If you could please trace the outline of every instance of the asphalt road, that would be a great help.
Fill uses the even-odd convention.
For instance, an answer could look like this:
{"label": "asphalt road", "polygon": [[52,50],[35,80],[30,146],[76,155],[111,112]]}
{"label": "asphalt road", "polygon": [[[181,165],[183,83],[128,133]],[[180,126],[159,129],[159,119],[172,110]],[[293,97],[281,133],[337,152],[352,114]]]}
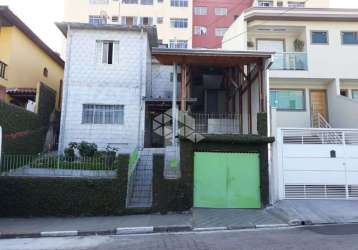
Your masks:
{"label": "asphalt road", "polygon": [[246,231],[225,231],[197,233],[160,234],[144,235],[122,236],[102,236],[80,237],[56,238],[20,239],[0,240],[0,250],[6,250],[80,250],[84,249],[89,250],[118,250],[122,249],[129,250],[205,250],[229,249],[236,250],[242,249],[253,250],[259,249],[270,250],[292,249],[335,250],[358,249],[358,224],[355,225],[331,226],[300,228],[278,229]]}

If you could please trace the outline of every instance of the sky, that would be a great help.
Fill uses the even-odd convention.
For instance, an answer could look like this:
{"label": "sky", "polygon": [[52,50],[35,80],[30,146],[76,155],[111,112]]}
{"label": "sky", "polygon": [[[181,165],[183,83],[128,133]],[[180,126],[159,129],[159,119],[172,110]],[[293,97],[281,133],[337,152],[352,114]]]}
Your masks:
{"label": "sky", "polygon": [[[8,5],[12,11],[36,33],[42,40],[54,50],[61,53],[64,39],[62,35],[54,24],[56,22],[62,21],[63,17],[63,4],[64,0],[0,0],[0,5]],[[331,7],[354,8],[358,8],[358,0],[331,0]]]}

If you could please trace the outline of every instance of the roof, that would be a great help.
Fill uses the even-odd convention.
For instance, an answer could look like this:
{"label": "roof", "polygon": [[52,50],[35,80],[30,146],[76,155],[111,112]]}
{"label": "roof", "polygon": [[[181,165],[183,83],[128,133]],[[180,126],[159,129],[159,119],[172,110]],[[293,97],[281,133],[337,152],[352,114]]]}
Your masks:
{"label": "roof", "polygon": [[353,9],[321,8],[287,8],[269,7],[267,8],[253,7],[248,9],[244,11],[245,16],[245,20],[249,22],[257,20],[261,20],[274,21],[278,20],[281,21],[325,21],[354,22],[358,22],[358,9]]}
{"label": "roof", "polygon": [[14,26],[16,27],[22,32],[34,43],[40,48],[52,59],[59,65],[63,68],[64,68],[64,62],[61,58],[58,53],[55,52],[44,43],[28,26],[24,23],[6,6],[0,6],[0,27],[3,26]]}
{"label": "roof", "polygon": [[143,31],[147,32],[150,45],[150,47],[154,47],[157,46],[158,41],[157,34],[157,30],[155,26],[145,26],[147,25],[140,26],[136,26],[138,25],[133,26],[114,24],[98,24],[100,25],[86,23],[70,22],[62,22],[60,23],[56,23],[57,28],[58,27],[65,37],[67,37],[67,33],[69,28],[72,29],[77,29],[98,30],[123,31],[130,31],[139,32]]}
{"label": "roof", "polygon": [[253,63],[257,63],[263,59],[270,59],[273,53],[269,52],[247,51],[239,51],[216,49],[181,49],[159,48],[152,48],[152,55],[162,64],[167,65],[171,65],[175,63],[182,64],[216,65],[228,66],[233,65]]}

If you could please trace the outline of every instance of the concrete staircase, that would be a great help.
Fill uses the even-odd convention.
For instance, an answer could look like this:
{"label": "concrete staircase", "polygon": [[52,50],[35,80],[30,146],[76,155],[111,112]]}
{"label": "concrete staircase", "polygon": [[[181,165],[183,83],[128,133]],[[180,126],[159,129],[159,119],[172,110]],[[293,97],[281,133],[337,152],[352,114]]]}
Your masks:
{"label": "concrete staircase", "polygon": [[153,154],[164,153],[164,149],[158,148],[144,148],[140,153],[140,157],[138,162],[136,168],[133,173],[133,181],[131,191],[129,194],[127,206],[129,208],[150,208],[152,205],[152,195],[153,173]]}

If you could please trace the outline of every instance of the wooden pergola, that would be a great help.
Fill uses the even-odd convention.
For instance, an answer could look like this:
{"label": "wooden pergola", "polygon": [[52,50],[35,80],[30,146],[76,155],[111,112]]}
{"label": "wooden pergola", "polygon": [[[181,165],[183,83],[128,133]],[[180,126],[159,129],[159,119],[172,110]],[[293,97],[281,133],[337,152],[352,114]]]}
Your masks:
{"label": "wooden pergola", "polygon": [[[248,131],[252,133],[252,84],[257,80],[259,87],[259,94],[258,103],[260,112],[266,112],[266,96],[263,76],[263,72],[269,67],[267,61],[271,59],[272,53],[258,52],[246,52],[238,51],[216,50],[190,49],[179,49],[153,48],[152,53],[153,57],[157,59],[162,65],[173,65],[175,73],[177,65],[181,65],[181,79],[179,83],[180,88],[180,111],[187,111],[187,101],[191,96],[192,83],[191,80],[191,72],[192,68],[200,66],[218,68],[222,69],[224,73],[224,85],[226,90],[227,110],[231,109],[234,113],[238,112],[240,116],[240,124],[242,129],[243,125],[243,97],[247,92]],[[239,110],[235,111],[236,107],[235,98],[238,93],[239,97]],[[232,107],[229,107],[231,102]]]}

